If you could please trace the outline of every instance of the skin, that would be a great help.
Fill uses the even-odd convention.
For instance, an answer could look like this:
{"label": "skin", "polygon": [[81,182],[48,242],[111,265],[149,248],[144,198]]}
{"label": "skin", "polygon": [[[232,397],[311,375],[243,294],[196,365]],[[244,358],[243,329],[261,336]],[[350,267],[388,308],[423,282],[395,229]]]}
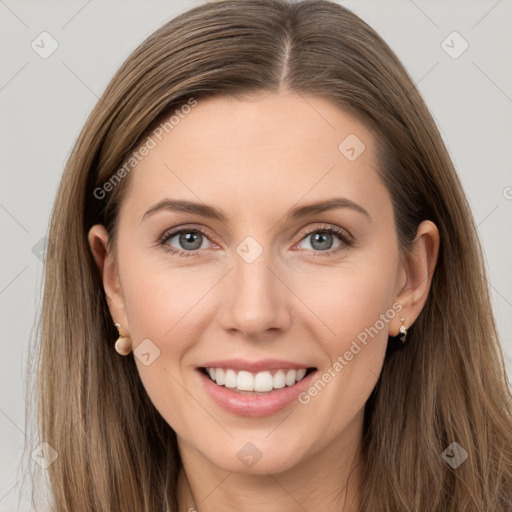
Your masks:
{"label": "skin", "polygon": [[[108,235],[101,224],[90,228],[89,242],[101,274],[112,318],[131,339],[134,350],[146,338],[160,349],[160,355],[147,367],[136,357],[138,373],[155,407],[177,434],[183,467],[178,484],[180,511],[195,506],[198,511],[266,511],[271,502],[273,512],[356,510],[359,499],[361,437],[364,407],[382,368],[388,337],[398,333],[403,316],[408,327],[416,320],[427,298],[440,244],[436,226],[428,221],[421,224],[411,253],[400,255],[390,196],[377,175],[373,136],[364,125],[326,99],[284,92],[239,100],[220,97],[203,100],[131,171],[129,188],[121,206],[116,256],[107,245]],[[253,360],[272,358],[306,362],[324,372],[350,348],[352,341],[397,302],[402,308],[306,406],[296,402],[281,412],[262,418],[240,417],[222,410],[202,389],[195,368],[208,360],[238,357]],[[193,257],[181,257],[166,251],[156,241],[166,230],[183,226],[205,230],[202,244]],[[182,212],[159,211],[141,221],[146,211],[164,198],[181,199],[210,204],[225,212],[226,222]],[[368,217],[352,208],[340,208],[293,220],[284,219],[291,207],[327,199],[342,195],[368,211]],[[344,228],[354,241],[349,247],[334,233],[324,246],[303,230],[322,231],[325,225]],[[348,134],[355,134],[367,147],[355,161],[349,161],[337,147]],[[247,236],[252,236],[264,250],[254,262],[248,264],[235,250]],[[236,454],[249,441],[261,451],[261,459],[251,467],[244,466]],[[185,252],[190,247],[174,235],[166,244]],[[353,470],[348,489],[346,483],[351,466]]]}

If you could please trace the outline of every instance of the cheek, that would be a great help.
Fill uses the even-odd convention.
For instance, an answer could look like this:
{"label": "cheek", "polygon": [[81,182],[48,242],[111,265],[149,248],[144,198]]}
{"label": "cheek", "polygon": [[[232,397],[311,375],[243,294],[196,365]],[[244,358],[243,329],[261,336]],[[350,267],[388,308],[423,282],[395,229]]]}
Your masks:
{"label": "cheek", "polygon": [[131,334],[135,341],[149,337],[153,337],[161,342],[173,338],[173,349],[179,348],[179,344],[182,337],[175,335],[186,325],[190,329],[190,315],[196,316],[201,309],[205,296],[215,285],[218,280],[216,273],[201,271],[196,268],[178,268],[165,263],[165,257],[156,263],[145,257],[133,254],[124,261],[122,285]]}
{"label": "cheek", "polygon": [[360,413],[376,383],[382,367],[387,346],[390,322],[399,314],[394,308],[396,275],[397,266],[392,258],[387,261],[371,258],[364,262],[360,260],[356,264],[322,273],[318,272],[313,278],[294,285],[304,303],[308,305],[317,317],[309,323],[317,326],[314,335],[316,343],[328,357],[325,367],[321,368],[317,378],[301,398],[301,403],[308,412],[309,421],[325,432],[327,438],[335,435]]}
{"label": "cheek", "polygon": [[[340,265],[338,268],[318,269],[309,273],[305,272],[290,285],[315,316],[318,330],[315,334],[321,340],[325,350],[333,357],[348,349],[352,340],[365,338],[364,333],[376,326],[380,334],[372,336],[382,339],[387,338],[389,321],[394,317],[394,310],[389,311],[395,298],[396,270],[397,266],[390,260],[385,263],[377,258],[368,258],[366,262],[361,260],[354,264],[350,263]],[[380,319],[383,314],[388,318]]]}
{"label": "cheek", "polygon": [[[191,347],[200,339],[200,333],[193,331],[200,326],[193,320],[201,316],[201,299],[215,283],[214,276],[200,276],[184,270],[148,264],[143,258],[137,259],[133,253],[131,257],[124,260],[123,289],[135,360],[141,381],[154,406],[173,429],[180,433],[186,433],[191,421],[200,422],[202,418],[200,410],[192,412],[190,395],[185,392],[182,372],[183,361]],[[150,347],[150,364],[145,364],[144,357],[140,357],[142,347]],[[152,350],[159,354],[153,360]],[[183,413],[190,410],[191,414]]]}
{"label": "cheek", "polygon": [[[165,257],[159,257],[157,262],[142,252],[133,251],[119,260],[121,280],[135,359],[141,380],[154,405],[173,428],[179,430],[184,416],[178,412],[190,409],[190,396],[183,392],[183,367],[188,364],[187,356],[202,337],[206,325],[212,322],[211,313],[211,293],[222,276],[218,271],[212,270],[171,266]],[[145,347],[149,347],[151,364],[146,365],[143,357],[137,357]],[[158,355],[153,360],[153,351]]]}

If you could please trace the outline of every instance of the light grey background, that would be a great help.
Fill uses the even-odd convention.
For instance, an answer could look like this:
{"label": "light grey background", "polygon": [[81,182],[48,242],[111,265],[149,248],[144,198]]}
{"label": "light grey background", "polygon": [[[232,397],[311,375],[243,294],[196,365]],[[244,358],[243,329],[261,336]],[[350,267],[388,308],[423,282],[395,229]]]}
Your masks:
{"label": "light grey background", "polygon": [[[93,106],[119,65],[144,38],[175,15],[201,3],[197,1],[85,1],[49,2],[14,0],[0,0],[1,65],[0,70],[0,166],[1,170],[0,209],[1,236],[0,309],[2,330],[0,386],[0,511],[30,510],[24,502],[18,507],[19,489],[28,489],[29,480],[19,466],[23,442],[36,447],[35,439],[24,433],[25,365],[29,341],[39,306],[42,264],[33,250],[45,235],[57,185],[75,139]],[[402,59],[425,98],[442,132],[471,204],[485,252],[495,313],[502,338],[509,374],[512,375],[512,229],[512,57],[512,0],[449,1],[437,0],[353,0],[339,2],[352,9],[378,31]],[[41,58],[30,46],[44,30],[58,42],[58,49],[46,59]],[[463,48],[464,42],[452,31],[457,31],[470,47],[456,59],[451,57]]]}

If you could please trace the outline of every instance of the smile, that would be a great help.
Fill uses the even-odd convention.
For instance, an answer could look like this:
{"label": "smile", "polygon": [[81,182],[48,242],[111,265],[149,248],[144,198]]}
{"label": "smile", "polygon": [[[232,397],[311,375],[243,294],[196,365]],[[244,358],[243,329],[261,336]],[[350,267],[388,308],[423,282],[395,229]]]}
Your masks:
{"label": "smile", "polygon": [[277,413],[298,402],[298,395],[310,386],[317,371],[317,367],[309,367],[305,364],[274,360],[250,361],[232,359],[220,361],[211,361],[195,369],[200,384],[208,399],[225,411],[239,416],[260,417]]}
{"label": "smile", "polygon": [[213,382],[220,386],[224,386],[235,391],[248,392],[256,392],[263,393],[292,386],[301,381],[309,371],[313,371],[313,368],[287,369],[278,369],[263,371],[256,373],[243,370],[238,371],[234,369],[216,368],[209,367],[203,369]]}

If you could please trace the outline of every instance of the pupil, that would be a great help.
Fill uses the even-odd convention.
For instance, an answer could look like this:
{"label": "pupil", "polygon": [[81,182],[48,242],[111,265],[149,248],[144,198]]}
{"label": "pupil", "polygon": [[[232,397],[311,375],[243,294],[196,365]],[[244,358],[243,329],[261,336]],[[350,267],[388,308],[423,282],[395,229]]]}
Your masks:
{"label": "pupil", "polygon": [[[314,239],[312,244],[313,248],[318,249],[328,249],[331,247],[332,243],[332,235],[324,232],[325,233],[317,233],[314,235]],[[315,243],[318,243],[316,242],[320,242],[320,246],[315,247]]]}
{"label": "pupil", "polygon": [[[192,250],[196,250],[201,246],[200,233],[194,232],[188,232],[180,234],[180,243],[184,248]],[[191,245],[186,244],[192,244]]]}

